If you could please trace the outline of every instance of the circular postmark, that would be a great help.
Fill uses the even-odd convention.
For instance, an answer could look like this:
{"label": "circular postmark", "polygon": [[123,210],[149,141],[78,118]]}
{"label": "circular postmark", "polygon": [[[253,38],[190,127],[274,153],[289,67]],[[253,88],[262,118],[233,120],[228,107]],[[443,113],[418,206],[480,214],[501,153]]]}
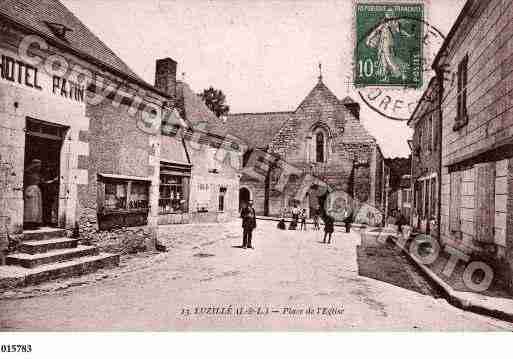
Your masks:
{"label": "circular postmark", "polygon": [[381,17],[374,12],[375,19],[362,19],[362,28],[358,27],[355,53],[354,86],[362,101],[371,109],[386,118],[401,121],[409,120],[430,79],[434,74],[431,65],[437,53],[445,38],[439,30],[424,20],[423,16],[414,16],[396,12],[397,7],[384,5]]}

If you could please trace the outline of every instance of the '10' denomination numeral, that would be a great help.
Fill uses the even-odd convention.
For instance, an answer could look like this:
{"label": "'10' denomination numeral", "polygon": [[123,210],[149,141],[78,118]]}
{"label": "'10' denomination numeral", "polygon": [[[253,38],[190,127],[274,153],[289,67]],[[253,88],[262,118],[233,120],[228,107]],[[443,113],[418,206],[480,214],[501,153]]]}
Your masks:
{"label": "'10' denomination numeral", "polygon": [[359,67],[359,77],[372,77],[374,74],[374,64],[372,60],[370,59],[365,59],[364,61],[360,60],[358,61]]}

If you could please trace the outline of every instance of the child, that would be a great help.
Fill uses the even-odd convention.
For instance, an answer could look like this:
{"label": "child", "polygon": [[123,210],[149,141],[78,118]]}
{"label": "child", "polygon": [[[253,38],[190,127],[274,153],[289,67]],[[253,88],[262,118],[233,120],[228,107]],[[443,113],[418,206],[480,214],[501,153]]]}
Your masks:
{"label": "child", "polygon": [[326,238],[328,237],[328,241],[327,243],[330,244],[331,242],[332,233],[334,232],[334,219],[332,216],[328,215],[326,215],[323,220],[325,224],[324,227],[325,234],[324,235],[323,243],[326,243]]}

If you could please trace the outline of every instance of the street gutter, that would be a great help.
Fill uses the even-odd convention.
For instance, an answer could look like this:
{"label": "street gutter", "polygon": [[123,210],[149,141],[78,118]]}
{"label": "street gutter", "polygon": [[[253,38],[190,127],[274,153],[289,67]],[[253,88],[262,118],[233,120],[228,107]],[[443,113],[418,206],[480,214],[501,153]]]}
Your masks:
{"label": "street gutter", "polygon": [[424,274],[436,284],[442,291],[447,301],[452,305],[461,309],[479,314],[484,314],[502,320],[513,322],[513,299],[491,297],[472,292],[464,292],[455,290],[428,267],[412,254],[405,248],[397,244],[397,239],[398,235],[389,235],[394,242],[410,259],[414,261]]}

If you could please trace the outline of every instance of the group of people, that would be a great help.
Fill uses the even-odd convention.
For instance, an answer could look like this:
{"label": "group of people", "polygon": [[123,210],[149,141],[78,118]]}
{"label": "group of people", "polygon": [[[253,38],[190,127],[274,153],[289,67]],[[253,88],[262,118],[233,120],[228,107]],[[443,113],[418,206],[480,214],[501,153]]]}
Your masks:
{"label": "group of people", "polygon": [[[252,233],[256,226],[256,214],[253,205],[253,201],[251,200],[246,203],[243,203],[240,213],[242,219],[243,237],[243,241],[242,248],[246,249],[249,248],[254,249],[252,242]],[[324,234],[323,243],[331,244],[332,236],[334,230],[335,218],[327,213],[322,213],[314,210],[312,217],[314,226],[313,230],[320,230],[320,221],[321,217],[324,224]],[[306,209],[298,207],[296,204],[291,210],[292,220],[289,225],[289,230],[296,230],[299,223],[300,225],[299,230],[307,231],[306,221],[307,217],[307,213]],[[286,210],[283,209],[277,227],[282,230],[286,230],[285,218]],[[350,215],[344,219],[346,229],[346,233],[349,233],[352,221],[352,216]]]}
{"label": "group of people", "polygon": [[[300,230],[307,230],[306,223],[307,213],[305,208],[299,208],[296,204],[291,211],[292,216],[292,220],[289,225],[289,230],[295,230],[297,227],[297,225],[300,221]],[[335,219],[330,215],[325,212],[322,218],[324,225],[324,236],[323,243],[331,244],[332,234],[334,231],[334,225]],[[314,226],[313,230],[320,230],[320,211],[314,210],[312,217]],[[278,228],[284,230],[286,229],[285,222],[285,215],[286,211],[283,209],[281,217],[278,224]]]}

